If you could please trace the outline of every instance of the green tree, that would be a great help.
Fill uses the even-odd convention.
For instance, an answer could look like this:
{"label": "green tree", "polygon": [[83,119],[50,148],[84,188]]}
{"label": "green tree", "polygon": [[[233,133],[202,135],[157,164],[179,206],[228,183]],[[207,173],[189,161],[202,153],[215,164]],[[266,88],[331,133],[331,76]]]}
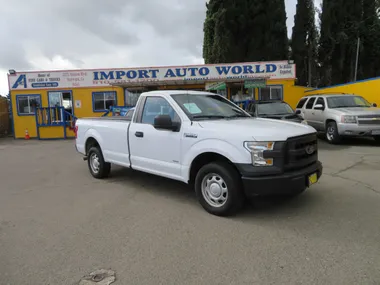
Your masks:
{"label": "green tree", "polygon": [[348,82],[354,80],[355,76],[357,48],[358,39],[360,38],[360,55],[358,63],[358,74],[357,79],[363,79],[380,75],[380,33],[379,4],[379,0],[363,0],[359,1],[351,0],[324,0],[322,9],[321,20],[321,35],[319,47],[319,58],[321,66],[320,72],[321,82],[323,86]]}
{"label": "green tree", "polygon": [[288,58],[288,42],[286,24],[286,16],[284,0],[211,0],[207,5],[206,19],[204,25],[204,33],[203,56],[206,63],[237,62],[248,61],[271,60],[282,60]]}
{"label": "green tree", "polygon": [[297,69],[298,84],[304,86],[315,86],[317,78],[316,70],[317,64],[317,35],[318,35],[315,23],[315,10],[313,0],[298,0],[295,17],[294,18],[294,24],[291,43],[292,57],[294,59]]}
{"label": "green tree", "polygon": [[380,76],[380,31],[379,8],[379,2],[371,0],[363,0],[363,18],[361,22],[360,33],[360,52],[358,74],[358,79],[363,79]]}

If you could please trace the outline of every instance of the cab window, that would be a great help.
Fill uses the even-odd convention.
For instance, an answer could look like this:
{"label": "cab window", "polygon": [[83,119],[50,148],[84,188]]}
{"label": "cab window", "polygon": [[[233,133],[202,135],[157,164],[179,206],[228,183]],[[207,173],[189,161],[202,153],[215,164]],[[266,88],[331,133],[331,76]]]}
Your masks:
{"label": "cab window", "polygon": [[323,98],[321,97],[319,97],[316,102],[314,106],[319,105],[323,105],[321,106],[325,107],[325,102]]}
{"label": "cab window", "polygon": [[317,98],[314,97],[310,98],[306,105],[306,109],[312,109],[313,106],[316,99]]}
{"label": "cab window", "polygon": [[298,109],[304,108],[303,107],[306,102],[308,98],[302,98],[298,103],[296,107]]}
{"label": "cab window", "polygon": [[167,101],[167,100],[161,97],[147,97],[146,100],[143,111],[141,123],[146,124],[154,124],[154,120],[157,116],[162,115],[169,115],[171,118],[173,122],[179,122],[180,120],[178,116],[172,107]]}
{"label": "cab window", "polygon": [[125,116],[127,119],[127,120],[131,120],[133,116],[134,110],[135,109],[132,109],[128,111]]}

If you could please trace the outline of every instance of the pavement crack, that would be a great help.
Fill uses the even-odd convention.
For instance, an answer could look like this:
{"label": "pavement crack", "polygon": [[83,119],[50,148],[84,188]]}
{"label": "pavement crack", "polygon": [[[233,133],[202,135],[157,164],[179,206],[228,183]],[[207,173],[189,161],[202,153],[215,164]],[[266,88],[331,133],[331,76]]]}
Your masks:
{"label": "pavement crack", "polygon": [[334,174],[335,173],[331,174],[325,174],[332,177],[339,178],[352,182],[356,183],[356,185],[361,185],[367,189],[372,191],[377,194],[380,194],[380,191],[376,189],[372,186],[361,181],[360,181],[353,179],[341,176],[338,174]]}
{"label": "pavement crack", "polygon": [[364,155],[362,156],[361,156],[359,161],[343,169],[338,171],[338,172],[333,173],[332,175],[339,175],[363,163],[364,163],[364,161],[365,155]]}

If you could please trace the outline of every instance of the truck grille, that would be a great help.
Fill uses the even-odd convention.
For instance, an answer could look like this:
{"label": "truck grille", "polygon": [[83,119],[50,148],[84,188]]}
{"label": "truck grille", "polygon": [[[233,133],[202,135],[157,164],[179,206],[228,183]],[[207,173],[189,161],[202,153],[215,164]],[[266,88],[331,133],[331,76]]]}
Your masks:
{"label": "truck grille", "polygon": [[380,125],[380,119],[376,119],[378,120],[359,120],[358,123],[360,125]]}
{"label": "truck grille", "polygon": [[380,120],[380,115],[360,115],[359,114],[358,119],[366,119],[379,118]]}
{"label": "truck grille", "polygon": [[301,169],[314,163],[318,161],[318,142],[316,133],[315,134],[307,135],[289,138],[286,142],[285,147],[285,152],[284,169],[285,171]]}

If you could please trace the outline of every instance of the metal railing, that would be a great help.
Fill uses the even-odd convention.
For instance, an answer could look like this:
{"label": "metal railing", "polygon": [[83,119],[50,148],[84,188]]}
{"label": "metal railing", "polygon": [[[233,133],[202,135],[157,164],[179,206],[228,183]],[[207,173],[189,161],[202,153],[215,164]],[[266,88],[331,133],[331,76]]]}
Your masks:
{"label": "metal railing", "polygon": [[64,107],[40,107],[36,109],[36,119],[37,125],[38,127],[59,126],[68,126],[73,129],[75,125],[75,121],[78,119],[74,115],[64,109]]}

